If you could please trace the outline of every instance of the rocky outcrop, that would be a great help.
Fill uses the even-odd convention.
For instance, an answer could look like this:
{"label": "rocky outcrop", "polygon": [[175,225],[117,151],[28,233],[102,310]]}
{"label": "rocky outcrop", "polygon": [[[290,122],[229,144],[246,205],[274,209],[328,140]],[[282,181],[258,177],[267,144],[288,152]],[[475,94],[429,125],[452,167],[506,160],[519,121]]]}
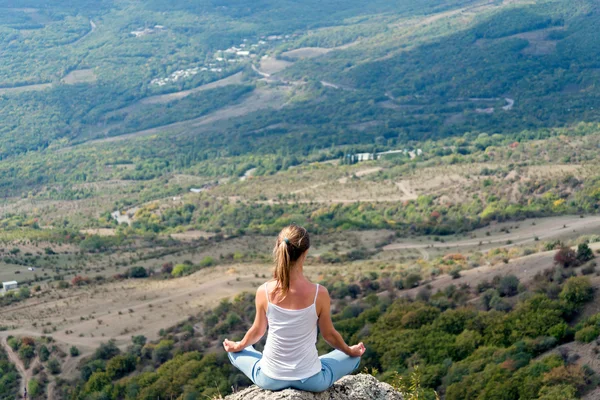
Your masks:
{"label": "rocky outcrop", "polygon": [[312,393],[289,389],[277,392],[267,391],[254,386],[226,397],[226,400],[403,400],[402,395],[397,392],[388,384],[380,382],[371,375],[362,374],[358,375],[345,377],[335,383],[333,387],[326,391],[321,393]]}

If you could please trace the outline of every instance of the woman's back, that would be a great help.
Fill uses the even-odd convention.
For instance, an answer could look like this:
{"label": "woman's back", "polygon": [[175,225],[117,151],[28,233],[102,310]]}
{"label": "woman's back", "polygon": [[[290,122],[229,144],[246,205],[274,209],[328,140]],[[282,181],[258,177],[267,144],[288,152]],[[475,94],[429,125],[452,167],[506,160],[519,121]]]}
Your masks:
{"label": "woman's back", "polygon": [[271,378],[285,380],[301,380],[312,376],[321,371],[321,365],[316,347],[318,317],[316,307],[316,302],[319,290],[319,285],[314,285],[307,281],[291,282],[290,288],[285,298],[280,298],[275,290],[276,283],[265,283],[264,288],[268,303],[266,315],[268,321],[269,331],[263,357],[260,364],[263,373]]}

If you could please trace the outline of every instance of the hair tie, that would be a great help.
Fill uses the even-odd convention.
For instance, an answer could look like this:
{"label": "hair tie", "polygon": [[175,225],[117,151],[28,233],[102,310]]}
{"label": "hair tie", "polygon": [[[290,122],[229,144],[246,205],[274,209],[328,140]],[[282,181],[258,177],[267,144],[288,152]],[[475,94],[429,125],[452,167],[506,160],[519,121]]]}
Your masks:
{"label": "hair tie", "polygon": [[284,242],[288,245],[290,244],[290,242],[288,238],[286,238],[288,237],[284,238]]}

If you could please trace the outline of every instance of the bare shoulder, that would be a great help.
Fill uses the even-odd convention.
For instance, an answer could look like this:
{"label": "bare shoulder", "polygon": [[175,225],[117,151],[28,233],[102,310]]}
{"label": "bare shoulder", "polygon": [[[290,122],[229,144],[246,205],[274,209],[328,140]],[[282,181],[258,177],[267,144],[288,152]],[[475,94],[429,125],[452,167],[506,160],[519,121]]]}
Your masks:
{"label": "bare shoulder", "polygon": [[319,287],[319,295],[323,294],[325,295],[329,295],[328,289],[324,286],[319,284],[318,289]]}
{"label": "bare shoulder", "polygon": [[268,286],[269,282],[265,282],[265,283],[259,286],[256,291],[256,298],[262,300],[262,299],[266,300],[266,295],[268,288]]}
{"label": "bare shoulder", "polygon": [[321,285],[319,285],[318,288],[318,296],[317,300],[319,301],[323,301],[330,298],[328,290],[325,286]]}

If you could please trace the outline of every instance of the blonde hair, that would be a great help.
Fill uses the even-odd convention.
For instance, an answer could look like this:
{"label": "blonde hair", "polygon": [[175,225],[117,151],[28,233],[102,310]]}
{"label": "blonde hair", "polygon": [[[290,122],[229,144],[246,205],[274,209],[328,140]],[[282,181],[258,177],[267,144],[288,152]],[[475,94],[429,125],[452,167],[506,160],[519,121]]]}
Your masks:
{"label": "blonde hair", "polygon": [[291,271],[294,267],[296,262],[310,247],[310,240],[309,235],[306,229],[296,225],[290,225],[282,230],[278,235],[276,244],[273,251],[275,266],[273,277],[276,281],[276,286],[275,290],[281,297],[285,297],[289,291]]}

